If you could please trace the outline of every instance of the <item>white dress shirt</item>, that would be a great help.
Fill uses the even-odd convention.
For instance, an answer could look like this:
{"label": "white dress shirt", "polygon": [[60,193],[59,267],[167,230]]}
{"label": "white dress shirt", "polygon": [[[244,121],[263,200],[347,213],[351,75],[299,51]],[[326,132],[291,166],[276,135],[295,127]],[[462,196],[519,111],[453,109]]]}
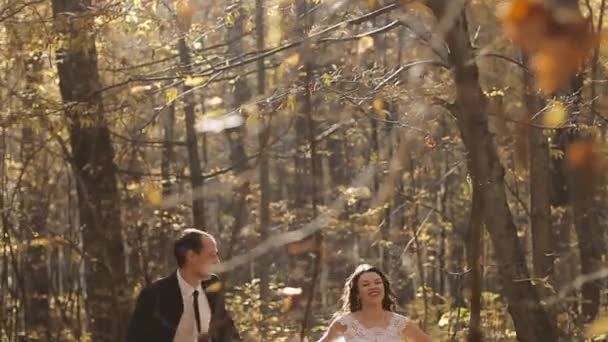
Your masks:
{"label": "white dress shirt", "polygon": [[198,300],[201,328],[201,333],[207,333],[209,329],[211,314],[210,307],[206,296],[200,284],[195,288],[186,282],[178,270],[177,275],[179,286],[183,301],[183,312],[178,325],[173,342],[196,342],[198,334],[197,333],[196,322],[193,304],[193,294],[196,289],[198,292]]}

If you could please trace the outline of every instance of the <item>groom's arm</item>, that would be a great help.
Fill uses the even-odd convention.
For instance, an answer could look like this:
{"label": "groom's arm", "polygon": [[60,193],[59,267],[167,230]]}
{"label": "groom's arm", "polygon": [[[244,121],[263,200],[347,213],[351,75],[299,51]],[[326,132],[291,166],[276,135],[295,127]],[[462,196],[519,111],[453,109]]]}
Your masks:
{"label": "groom's arm", "polygon": [[212,342],[235,342],[242,341],[239,332],[233,319],[225,304],[224,293],[222,292],[216,294],[215,303],[215,312],[212,316],[209,332]]}
{"label": "groom's arm", "polygon": [[137,342],[146,341],[149,337],[147,333],[152,328],[150,326],[152,322],[154,297],[151,288],[145,287],[140,293],[137,300],[136,305],[130,320],[128,329],[127,342]]}
{"label": "groom's arm", "polygon": [[[212,308],[212,317],[209,329],[209,334],[212,342],[235,342],[242,341],[239,332],[233,319],[229,311],[227,310],[225,302],[225,294],[223,289],[216,291],[210,291],[207,293],[207,297]],[[219,283],[219,279],[215,275],[212,280]]]}

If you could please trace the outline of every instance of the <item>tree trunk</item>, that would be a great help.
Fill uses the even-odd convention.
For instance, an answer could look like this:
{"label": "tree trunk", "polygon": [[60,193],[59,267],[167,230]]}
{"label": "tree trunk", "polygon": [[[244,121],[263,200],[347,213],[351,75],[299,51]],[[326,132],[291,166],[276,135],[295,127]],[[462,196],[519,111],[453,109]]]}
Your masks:
{"label": "tree trunk", "polygon": [[[226,38],[226,43],[228,47],[226,59],[238,56],[242,54],[242,47],[243,25],[246,14],[240,0],[227,0],[226,12],[233,22],[228,28]],[[244,126],[241,126],[233,128],[227,129],[225,133],[230,149],[230,158],[236,172],[245,171],[248,167],[248,163],[243,140],[245,135]],[[226,105],[227,113],[239,112],[240,106],[251,98],[251,92],[247,84],[246,78],[238,75],[241,68],[235,69],[235,80],[231,90],[226,98]]]}
{"label": "tree trunk", "polygon": [[483,339],[481,328],[481,304],[483,269],[482,270],[481,254],[483,243],[483,217],[481,197],[479,186],[473,186],[472,204],[469,223],[469,227],[467,239],[467,261],[471,270],[470,279],[470,290],[471,294],[470,303],[470,316],[469,331],[467,337],[467,341],[472,342],[481,342]]}
{"label": "tree trunk", "polygon": [[165,113],[161,116],[163,133],[163,139],[161,159],[162,192],[163,197],[170,196],[173,192],[174,181],[172,179],[172,169],[171,165],[175,162],[175,154],[173,142],[175,138],[175,105],[171,104],[167,109]]}
{"label": "tree trunk", "polygon": [[[555,243],[551,219],[551,179],[549,147],[548,140],[542,129],[531,127],[525,127],[528,131],[530,179],[529,186],[531,210],[531,224],[533,259],[533,273],[535,278],[544,278],[552,275],[554,259],[556,254]],[[534,93],[533,82],[529,73],[525,72],[524,77],[525,91],[524,98],[530,120],[532,120],[543,107],[542,99]],[[539,293],[544,293],[548,295],[545,281],[537,281]],[[552,277],[546,280],[549,284],[553,283]]]}
{"label": "tree trunk", "polygon": [[[298,75],[295,81],[296,96],[295,127],[295,146],[296,152],[294,156],[294,176],[292,180],[291,196],[294,200],[290,207],[295,213],[296,218],[293,228],[298,228],[310,219],[311,213],[308,206],[310,197],[312,173],[307,151],[309,146],[308,136],[310,122],[308,116],[312,109],[310,89],[311,76],[310,59],[311,53],[308,46],[301,46],[298,52],[299,56]],[[303,332],[306,316],[305,308],[307,303],[308,294],[307,278],[310,274],[311,259],[309,255],[310,250],[290,253],[289,258],[289,265],[290,271],[287,281],[287,286],[304,289],[300,296],[294,298],[292,310],[295,314],[294,318],[302,324],[299,332]],[[293,31],[295,37],[305,37],[309,27],[309,17],[295,21]],[[296,0],[296,16],[303,16],[310,6],[306,0]],[[307,237],[297,243],[308,244],[314,237]]]}
{"label": "tree trunk", "polygon": [[[191,86],[184,84],[182,88],[183,94],[183,102],[185,118],[186,139],[191,189],[192,187],[192,205],[193,223],[196,228],[205,230],[204,192],[203,194],[203,179],[198,150],[198,141],[194,125],[195,125],[194,95]],[[190,72],[191,58],[189,49],[187,45],[185,36],[182,35],[178,41],[178,46],[181,68],[186,75]]]}
{"label": "tree trunk", "polygon": [[[578,242],[581,264],[581,275],[588,275],[597,272],[601,270],[606,252],[605,248],[602,228],[599,222],[599,217],[597,205],[592,195],[584,191],[585,176],[573,174],[569,180],[569,186],[571,186],[573,211],[574,211],[574,221]],[[600,292],[603,287],[601,281],[595,280],[593,281],[586,281],[582,286],[582,294],[583,300],[581,313],[584,322],[590,322],[597,316],[600,304]]]}
{"label": "tree trunk", "polygon": [[[525,255],[507,202],[504,185],[504,170],[498,157],[497,146],[489,130],[486,108],[486,99],[479,84],[479,71],[476,64],[469,62],[475,59],[471,46],[464,7],[447,33],[446,40],[450,50],[449,59],[454,68],[454,76],[456,88],[457,121],[467,153],[467,165],[473,181],[480,190],[483,217],[494,246],[503,288],[502,292],[505,298],[520,341],[556,341],[556,330],[540,302],[535,289],[529,281],[530,275],[526,265]],[[437,18],[442,18],[445,12],[445,1],[435,0],[428,2]]]}
{"label": "tree trunk", "polygon": [[[555,196],[555,200],[559,200],[557,204],[562,205],[570,204],[572,208],[574,225],[578,241],[578,246],[580,257],[580,269],[583,276],[593,273],[601,269],[606,252],[606,247],[604,241],[603,229],[599,221],[598,204],[595,199],[596,189],[589,184],[590,179],[585,170],[574,170],[569,168],[566,162],[566,158],[559,160],[553,160],[553,185],[558,188],[559,196]],[[587,281],[582,286],[582,296],[581,315],[584,322],[592,321],[599,311],[601,286],[601,281]],[[575,143],[591,139],[590,134],[577,127],[576,129],[558,129],[553,140],[557,148],[567,153],[569,146]],[[571,121],[576,122],[582,120],[575,114],[581,101],[580,95],[583,84],[583,77],[579,75],[572,79],[569,90],[572,101]]]}
{"label": "tree trunk", "polygon": [[[296,153],[294,158],[295,167],[294,192],[295,202],[294,204],[296,208],[304,208],[308,200],[308,192],[310,188],[312,175],[309,166],[306,150],[308,143],[309,122],[308,115],[312,109],[310,89],[312,76],[311,73],[312,70],[311,65],[312,51],[309,51],[309,47],[305,45],[301,47],[299,52],[302,65],[302,69],[296,81],[297,101],[297,108],[295,122],[295,135]],[[310,27],[308,15],[304,19],[296,21],[295,33],[296,37],[304,37]],[[296,16],[304,16],[309,8],[307,0],[296,0]]]}
{"label": "tree trunk", "polygon": [[[317,145],[315,139],[315,125],[312,113],[312,107],[307,114],[308,126],[308,146],[311,156],[310,158],[311,190],[312,217],[317,217],[318,213],[317,207],[319,203],[317,188],[317,182],[319,178],[319,171],[317,152]],[[305,313],[302,326],[301,335],[302,341],[307,331],[310,318],[312,307],[316,293],[316,287],[321,270],[322,256],[323,235],[321,229],[314,234],[315,254],[312,276],[312,281],[309,286],[308,299],[306,304]],[[312,62],[306,65],[307,74],[312,74]],[[307,86],[307,92],[308,90],[310,86]]]}
{"label": "tree trunk", "polygon": [[[50,309],[49,305],[50,287],[47,264],[48,244],[34,242],[47,236],[46,227],[49,205],[49,201],[44,188],[48,183],[49,179],[48,164],[48,154],[40,155],[36,147],[43,139],[29,127],[24,127],[22,131],[22,162],[23,166],[30,165],[30,161],[41,159],[42,164],[38,170],[24,171],[20,216],[22,214],[21,227],[22,231],[29,235],[24,273],[27,278],[25,283],[27,296],[25,310],[25,327],[30,340],[50,340]],[[36,98],[36,90],[42,81],[41,74],[43,65],[40,53],[35,53],[25,61],[28,101],[27,105],[31,108],[33,114],[38,114],[33,102]]]}
{"label": "tree trunk", "polygon": [[[27,278],[25,283],[27,296],[25,310],[25,327],[30,340],[50,340],[50,310],[49,306],[50,286],[47,263],[47,243],[39,243],[47,240],[46,224],[48,215],[49,201],[44,189],[49,180],[47,157],[45,153],[42,167],[37,171],[24,172],[21,208],[21,230],[28,233],[28,242],[24,274]],[[36,153],[34,143],[36,139],[31,128],[26,127],[22,131],[22,138],[23,165],[28,165],[25,159],[33,158]],[[33,177],[30,172],[35,172]]]}
{"label": "tree trunk", "polygon": [[[268,140],[270,133],[270,120],[267,120],[263,106],[261,109],[264,124],[258,133],[258,144],[260,152],[259,159],[260,205],[260,240],[265,241],[269,236],[269,230],[271,222],[270,217],[270,191],[271,193],[269,174],[270,170],[269,165],[269,156],[267,148]],[[265,322],[270,313],[269,307],[270,301],[270,283],[269,279],[271,260],[266,256],[261,257],[261,265],[265,265],[260,270],[260,297],[262,317]],[[265,49],[264,35],[264,0],[256,0],[256,8],[255,17],[257,48],[259,52]],[[265,80],[264,59],[260,58],[257,63],[257,94],[262,97],[265,92]],[[262,339],[266,339],[267,327],[261,327]]]}
{"label": "tree trunk", "polygon": [[97,63],[97,55],[94,36],[89,29],[93,28],[93,14],[89,13],[91,4],[89,0],[53,0],[52,5],[55,21],[61,32],[69,42],[70,49],[61,49],[57,54],[63,58],[57,63],[60,90],[65,108],[65,113],[69,126],[69,133],[72,151],[71,159],[77,183],[78,207],[83,240],[83,249],[87,252],[85,273],[86,285],[86,306],[91,337],[95,341],[119,341],[124,340],[129,311],[130,296],[125,271],[125,256],[121,232],[122,228],[120,208],[120,198],[117,187],[116,168],[113,160],[114,152],[107,123],[104,114]]}
{"label": "tree trunk", "polygon": [[[586,170],[571,169],[564,165],[566,169],[566,178],[569,200],[573,210],[575,231],[577,236],[580,259],[580,269],[583,276],[591,274],[602,269],[606,252],[604,237],[604,230],[600,223],[600,214],[596,198],[596,189],[590,184],[594,180],[590,180]],[[581,314],[583,322],[590,322],[597,316],[600,305],[600,296],[602,285],[601,280],[587,281],[582,285],[582,297]],[[573,144],[592,140],[590,133],[580,129],[565,131],[560,141],[566,144],[565,151]],[[581,76],[572,81],[571,93],[574,97],[573,105],[579,107],[581,101],[580,94],[583,85]],[[579,121],[575,116],[574,121]],[[573,112],[578,111],[575,107]]]}
{"label": "tree trunk", "polygon": [[[173,143],[175,139],[175,103],[171,103],[162,117],[163,139],[161,158],[162,196],[163,200],[169,198],[175,193],[176,183],[172,166],[175,162],[175,152]],[[163,274],[173,265],[172,258],[172,239],[170,235],[172,228],[173,216],[175,212],[175,208],[172,204],[171,206],[163,210],[163,226],[156,236],[156,244],[159,248],[158,254],[159,273]]]}

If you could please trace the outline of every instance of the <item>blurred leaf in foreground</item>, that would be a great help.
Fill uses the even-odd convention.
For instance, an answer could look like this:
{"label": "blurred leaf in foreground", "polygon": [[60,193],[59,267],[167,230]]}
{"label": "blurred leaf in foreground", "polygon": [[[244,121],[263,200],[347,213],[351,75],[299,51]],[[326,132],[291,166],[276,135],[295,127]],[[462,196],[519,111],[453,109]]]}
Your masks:
{"label": "blurred leaf in foreground", "polygon": [[530,0],[510,0],[499,6],[497,14],[502,23],[506,36],[515,44],[531,55],[530,64],[535,74],[537,86],[547,94],[552,94],[559,90],[583,65],[585,61],[599,42],[598,35],[593,31],[590,19],[583,17],[578,8],[561,7],[549,8],[542,2]]}

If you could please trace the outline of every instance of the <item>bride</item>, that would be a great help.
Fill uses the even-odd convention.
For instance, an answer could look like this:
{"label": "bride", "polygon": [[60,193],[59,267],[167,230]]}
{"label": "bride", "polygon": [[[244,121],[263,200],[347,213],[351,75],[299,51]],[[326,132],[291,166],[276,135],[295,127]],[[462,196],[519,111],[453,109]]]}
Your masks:
{"label": "bride", "polygon": [[344,341],[349,342],[382,342],[401,341],[405,340],[411,342],[430,342],[432,339],[407,318],[394,312],[395,305],[388,278],[377,268],[365,264],[360,266],[347,278],[341,300],[343,308],[337,314],[338,318],[333,321],[327,331],[318,342]]}

